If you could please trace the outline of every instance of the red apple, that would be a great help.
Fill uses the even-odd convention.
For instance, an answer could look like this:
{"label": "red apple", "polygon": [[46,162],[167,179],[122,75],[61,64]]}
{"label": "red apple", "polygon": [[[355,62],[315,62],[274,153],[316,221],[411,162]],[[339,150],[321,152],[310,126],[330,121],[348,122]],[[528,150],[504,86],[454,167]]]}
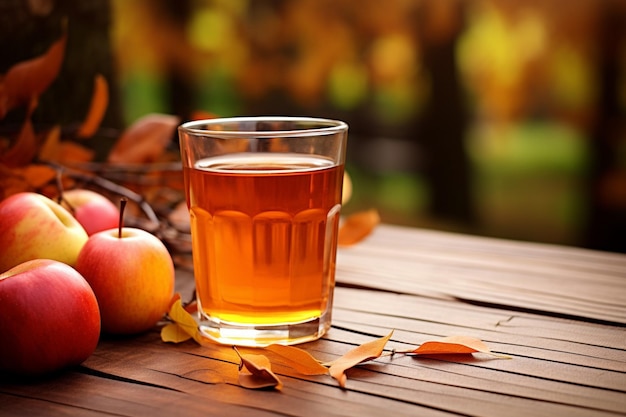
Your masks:
{"label": "red apple", "polygon": [[56,260],[73,266],[81,249],[88,239],[88,235],[78,221],[64,208],[52,200],[40,194],[28,192],[11,195],[0,203],[0,272],[4,272],[17,265],[28,260],[43,258]]}
{"label": "red apple", "polygon": [[172,259],[166,247],[157,237],[143,230],[134,228],[122,228],[120,233],[117,228],[100,232],[91,236],[80,253],[75,267],[85,278],[94,290],[100,307],[103,332],[114,334],[131,334],[143,332],[151,328],[161,319],[168,308],[174,289],[174,268]]}
{"label": "red apple", "polygon": [[45,259],[38,259],[25,262],[0,275],[0,334],[2,338],[0,345],[0,371],[7,371],[14,374],[33,375],[56,371],[71,366],[80,364],[92,354],[96,347],[100,336],[100,313],[95,295],[88,283],[75,269],[61,262]]}
{"label": "red apple", "polygon": [[73,189],[64,192],[61,205],[70,211],[90,236],[98,232],[114,228],[118,226],[120,213],[118,207],[110,200],[101,194],[91,190],[85,189]]}

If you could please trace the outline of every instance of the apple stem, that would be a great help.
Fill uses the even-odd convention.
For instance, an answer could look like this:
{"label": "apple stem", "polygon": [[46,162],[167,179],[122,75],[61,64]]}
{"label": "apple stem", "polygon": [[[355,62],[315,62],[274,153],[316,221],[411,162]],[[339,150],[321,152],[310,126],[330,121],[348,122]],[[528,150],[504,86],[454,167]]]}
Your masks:
{"label": "apple stem", "polygon": [[119,217],[118,234],[118,238],[120,239],[122,238],[123,218],[125,209],[127,202],[128,201],[126,197],[122,197],[120,200],[120,213]]}
{"label": "apple stem", "polygon": [[59,194],[57,199],[57,201],[60,205],[63,200],[64,188],[62,182],[62,177],[61,170],[57,170],[56,172],[55,181]]}
{"label": "apple stem", "polygon": [[64,195],[64,188],[62,180],[62,170],[57,168],[56,173],[55,181],[58,192],[57,203],[60,204],[65,203],[69,209],[73,216],[75,213],[75,209],[70,203],[70,202],[65,200]]}

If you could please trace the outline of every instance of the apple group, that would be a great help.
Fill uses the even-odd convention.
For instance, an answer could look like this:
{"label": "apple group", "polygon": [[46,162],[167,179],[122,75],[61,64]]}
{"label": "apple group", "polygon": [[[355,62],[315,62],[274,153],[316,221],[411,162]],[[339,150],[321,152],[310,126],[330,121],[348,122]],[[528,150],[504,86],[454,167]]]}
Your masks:
{"label": "apple group", "polygon": [[81,363],[94,352],[101,333],[129,335],[143,332],[155,326],[166,312],[174,290],[174,265],[168,250],[156,236],[141,229],[120,226],[119,209],[107,198],[90,190],[83,189],[66,191],[60,203],[37,193],[25,192],[13,195],[0,202],[0,333],[4,342],[0,346],[0,372],[28,375],[48,373]]}

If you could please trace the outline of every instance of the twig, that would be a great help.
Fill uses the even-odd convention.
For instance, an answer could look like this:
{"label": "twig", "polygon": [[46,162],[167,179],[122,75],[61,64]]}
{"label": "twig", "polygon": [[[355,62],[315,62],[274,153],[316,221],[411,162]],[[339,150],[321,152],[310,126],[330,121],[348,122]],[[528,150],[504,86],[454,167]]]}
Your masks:
{"label": "twig", "polygon": [[94,184],[108,191],[125,197],[139,206],[150,222],[155,224],[155,226],[160,225],[160,220],[151,206],[143,197],[143,196],[121,185],[115,183],[105,178],[84,173],[53,162],[46,162],[52,167],[62,172],[69,177],[83,182],[87,184]]}

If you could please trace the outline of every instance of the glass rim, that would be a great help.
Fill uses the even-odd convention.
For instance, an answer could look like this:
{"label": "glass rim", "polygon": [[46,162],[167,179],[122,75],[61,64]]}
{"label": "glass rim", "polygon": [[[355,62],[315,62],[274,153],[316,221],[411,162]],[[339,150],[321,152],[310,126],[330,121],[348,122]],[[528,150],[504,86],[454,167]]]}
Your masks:
{"label": "glass rim", "polygon": [[[338,120],[326,118],[293,116],[245,116],[243,117],[222,117],[218,118],[189,121],[182,124],[178,127],[178,130],[189,134],[202,135],[209,135],[224,138],[240,138],[243,136],[264,137],[305,137],[327,135],[335,134],[347,130],[349,126],[345,122]],[[259,121],[274,122],[299,122],[310,123],[313,125],[308,128],[302,128],[278,130],[254,130],[250,129],[220,130],[213,130],[208,127],[224,124],[237,124],[259,122]]]}

